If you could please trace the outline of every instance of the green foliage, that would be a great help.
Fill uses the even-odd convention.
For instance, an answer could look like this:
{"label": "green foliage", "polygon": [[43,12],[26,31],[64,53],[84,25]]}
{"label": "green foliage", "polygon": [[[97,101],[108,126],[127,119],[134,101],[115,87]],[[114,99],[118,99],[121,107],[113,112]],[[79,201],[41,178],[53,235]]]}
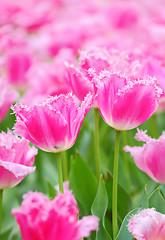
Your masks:
{"label": "green foliage", "polygon": [[156,210],[157,211],[161,213],[165,214],[165,200],[161,193],[159,188],[157,188],[151,195],[149,198],[149,207],[151,208],[155,208]]}
{"label": "green foliage", "polygon": [[48,195],[50,200],[54,199],[54,198],[57,194],[57,190],[55,188],[50,182],[48,179],[45,179],[47,184],[48,191]]}
{"label": "green foliage", "polygon": [[79,154],[80,153],[76,153],[75,157],[76,158],[72,159],[71,168],[70,181],[70,187],[73,191],[74,194],[76,198],[83,208],[83,211],[86,215],[91,214],[91,206],[95,197],[97,189],[97,181],[94,175],[85,162]]}
{"label": "green foliage", "polygon": [[106,231],[105,222],[105,217],[108,206],[108,197],[105,185],[103,179],[102,175],[100,178],[98,190],[96,196],[92,205],[91,211],[93,215],[98,216],[100,218],[99,227],[99,231],[97,231],[96,236],[96,240],[103,240],[101,239],[107,240],[111,240],[111,238],[107,230]]}

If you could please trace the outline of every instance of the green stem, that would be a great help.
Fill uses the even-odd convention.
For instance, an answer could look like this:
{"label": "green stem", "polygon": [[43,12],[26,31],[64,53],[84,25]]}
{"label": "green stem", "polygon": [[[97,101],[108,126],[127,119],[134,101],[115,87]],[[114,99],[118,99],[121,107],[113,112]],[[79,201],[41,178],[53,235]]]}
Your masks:
{"label": "green stem", "polygon": [[114,157],[114,161],[113,178],[113,186],[112,203],[112,218],[113,234],[113,239],[115,239],[117,235],[118,230],[117,217],[117,196],[118,180],[118,167],[119,151],[120,134],[120,131],[116,130],[115,148]]}
{"label": "green stem", "polygon": [[95,152],[95,163],[96,171],[96,175],[98,179],[99,180],[101,172],[100,163],[100,156],[99,141],[99,110],[100,109],[96,108],[94,110],[95,115],[94,113],[95,119],[95,125],[94,136]]}
{"label": "green stem", "polygon": [[63,178],[62,169],[61,154],[59,153],[56,154],[57,158],[57,165],[58,171],[59,185],[59,189],[61,193],[64,193],[63,186]]}
{"label": "green stem", "polygon": [[[129,191],[130,188],[130,182],[131,184],[130,175],[129,164],[127,156],[125,151],[122,151],[122,155],[123,161],[124,171],[126,179],[126,184]],[[124,148],[127,144],[127,131],[122,131],[122,148]]]}
{"label": "green stem", "polygon": [[150,120],[151,126],[151,135],[153,138],[157,138],[158,136],[157,122],[157,118],[156,114],[153,114]]}
{"label": "green stem", "polygon": [[68,165],[67,152],[65,151],[62,152],[63,166],[64,180],[65,181],[69,180],[68,179]]}
{"label": "green stem", "polygon": [[1,231],[2,217],[2,204],[3,194],[3,190],[0,190],[0,233],[1,235]]}

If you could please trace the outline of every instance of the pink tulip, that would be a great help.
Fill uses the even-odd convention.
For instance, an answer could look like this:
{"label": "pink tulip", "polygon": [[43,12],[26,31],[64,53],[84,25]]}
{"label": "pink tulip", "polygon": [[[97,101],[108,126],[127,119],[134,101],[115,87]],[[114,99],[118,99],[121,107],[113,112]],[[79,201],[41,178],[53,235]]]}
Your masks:
{"label": "pink tulip", "polygon": [[34,147],[30,147],[28,141],[24,139],[20,139],[19,137],[13,135],[11,131],[7,130],[9,131],[7,133],[3,132],[0,135],[0,189],[3,189],[15,186],[23,180],[25,176],[35,171],[35,167],[32,167],[32,166],[34,162],[34,157],[37,153],[37,149]]}
{"label": "pink tulip", "polygon": [[52,240],[56,239],[61,240],[79,240],[84,237],[88,237],[91,231],[98,229],[98,218],[94,216],[87,216],[77,221],[77,217],[79,210],[76,201],[73,195],[69,192],[62,194],[59,193],[53,200],[48,200],[42,193],[32,192],[28,192],[24,197],[24,201],[19,209],[14,209],[11,213],[15,216],[16,220],[20,227],[22,238],[24,240],[48,240]]}
{"label": "pink tulip", "polygon": [[118,73],[112,73],[108,71],[102,71],[96,75],[94,79],[96,88],[97,88],[96,95],[96,103],[105,122],[112,127],[118,130],[127,130],[132,129],[138,126],[144,122],[156,111],[160,94],[162,94],[162,90],[157,85],[156,80],[151,78],[145,79],[134,79]]}
{"label": "pink tulip", "polygon": [[131,218],[129,221],[128,228],[131,233],[134,237],[135,239],[140,240],[164,240],[165,238],[165,215],[155,211],[155,209],[151,208],[153,209],[146,209],[141,211],[137,214],[131,217]]}
{"label": "pink tulip", "polygon": [[[104,48],[95,48],[97,47],[90,49],[82,51],[80,51],[80,55],[79,62],[78,66],[76,67],[72,64],[66,64],[66,68],[67,68],[69,78],[72,89],[75,94],[80,100],[80,102],[89,91],[95,96],[96,92],[95,91],[95,87],[93,83],[93,78],[97,74],[98,76],[101,72],[106,70],[112,72],[121,72],[127,75],[128,76],[136,75],[137,76],[141,67],[139,61],[134,58],[131,58],[127,52],[119,51],[113,49],[109,50],[109,51]],[[95,102],[92,104],[95,106]]]}
{"label": "pink tulip", "polygon": [[165,184],[165,176],[164,172],[165,166],[165,133],[162,134],[158,140],[157,139],[153,139],[146,134],[146,131],[138,130],[135,137],[138,141],[142,141],[147,143],[142,147],[139,146],[135,147],[125,146],[124,150],[127,152],[130,152],[131,156],[133,157],[135,162],[138,167],[139,168],[150,176],[154,181]]}
{"label": "pink tulip", "polygon": [[15,125],[15,133],[27,139],[42,150],[50,152],[60,152],[69,149],[73,145],[76,140],[79,131],[84,118],[86,114],[89,110],[91,105],[92,97],[89,93],[85,99],[82,103],[80,108],[75,97],[70,94],[65,95],[61,93],[61,95],[49,98],[41,104],[36,104],[31,107],[21,105],[17,105],[13,106],[13,109],[16,114],[17,121]]}
{"label": "pink tulip", "polygon": [[28,52],[22,49],[14,49],[9,51],[11,52],[8,54],[7,55],[6,63],[6,67],[8,78],[9,83],[17,88],[21,89],[25,87],[27,85],[27,81],[26,74],[28,71],[32,63],[32,58]]}
{"label": "pink tulip", "polygon": [[6,115],[9,109],[11,104],[16,100],[18,96],[17,92],[14,91],[10,89],[10,87],[3,82],[1,82],[5,80],[2,79],[2,81],[0,81],[0,123]]}
{"label": "pink tulip", "polygon": [[[152,57],[148,57],[148,59],[146,56],[142,59],[143,63],[142,73],[143,75],[147,74],[152,77],[154,77],[155,76],[158,80],[159,78],[160,85],[163,90],[165,90],[165,80],[164,82],[165,77],[165,73],[164,60],[163,58],[158,60],[157,59]],[[163,94],[162,94],[160,99],[159,101],[159,105],[157,111],[156,111],[157,113],[164,112],[165,108],[164,109],[165,103],[165,93]]]}
{"label": "pink tulip", "polygon": [[92,81],[92,77],[93,77],[92,71],[94,71],[94,73],[99,73],[102,69],[106,69],[110,68],[111,63],[110,62],[110,56],[109,52],[105,49],[97,48],[96,48],[80,52],[80,59],[79,64],[76,68],[73,64],[66,64],[66,68],[68,73],[70,84],[72,88],[73,91],[80,101],[84,100],[83,99],[89,91],[95,95],[94,88]]}

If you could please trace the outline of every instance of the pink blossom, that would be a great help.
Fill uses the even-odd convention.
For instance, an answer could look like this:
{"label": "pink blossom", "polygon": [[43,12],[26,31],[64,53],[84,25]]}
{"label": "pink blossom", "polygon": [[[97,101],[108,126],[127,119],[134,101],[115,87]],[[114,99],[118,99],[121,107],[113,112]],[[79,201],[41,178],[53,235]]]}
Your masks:
{"label": "pink blossom", "polygon": [[35,159],[34,158],[37,153],[37,149],[34,147],[30,147],[28,141],[24,139],[20,139],[19,137],[13,135],[11,131],[7,130],[9,131],[7,133],[3,132],[0,135],[0,189],[3,189],[15,186],[23,180],[25,176],[35,171],[35,167],[32,167],[33,164]]}
{"label": "pink blossom", "polygon": [[[89,91],[93,94],[94,98],[96,93],[95,91],[95,87],[93,83],[93,77],[101,72],[106,70],[112,72],[121,72],[127,75],[127,76],[138,75],[139,69],[141,69],[141,66],[138,60],[134,60],[136,59],[130,57],[128,53],[123,51],[119,52],[118,50],[109,50],[109,51],[104,48],[96,48],[96,47],[91,49],[80,51],[79,63],[76,67],[72,64],[66,64],[66,66],[68,73],[69,78],[72,89],[75,94],[80,100],[80,102]],[[94,107],[95,106],[95,102],[93,102]]]}
{"label": "pink blossom", "polygon": [[92,84],[93,73],[98,73],[103,69],[109,69],[111,65],[110,60],[111,59],[110,55],[106,49],[96,48],[95,49],[91,49],[82,51],[80,51],[80,55],[79,62],[78,66],[74,66],[73,64],[68,64],[67,62],[66,66],[68,73],[70,84],[72,87],[72,89],[75,94],[79,99],[81,102],[88,92],[90,92],[94,95],[95,95],[93,83]]}
{"label": "pink blossom", "polygon": [[27,79],[26,74],[32,64],[32,57],[30,53],[25,50],[20,48],[15,48],[17,49],[10,50],[6,57],[6,66],[8,81],[10,84],[19,89],[20,89],[24,88],[27,84]]}
{"label": "pink blossom", "polygon": [[42,193],[32,192],[28,192],[24,197],[23,203],[19,209],[14,209],[11,213],[15,216],[16,220],[20,227],[22,238],[24,240],[48,240],[52,240],[56,239],[61,240],[79,240],[84,237],[88,237],[91,231],[98,229],[98,218],[94,216],[88,216],[81,219],[77,221],[77,215],[79,211],[76,201],[73,195],[69,192],[62,194],[59,193],[53,200],[48,200]]}
{"label": "pink blossom", "polygon": [[[139,9],[139,4],[137,4],[135,0],[134,2],[129,1],[128,0],[126,4],[124,1],[112,1],[108,6],[106,10],[105,8],[105,12],[107,19],[107,20],[111,27],[115,29],[127,29],[127,30],[132,28],[136,29],[134,28],[139,24],[142,16],[142,11],[138,11],[142,9]],[[144,19],[143,17],[142,19]]]}
{"label": "pink blossom", "polygon": [[126,152],[130,152],[131,156],[133,157],[135,162],[138,167],[139,168],[150,176],[154,181],[165,184],[165,176],[164,172],[165,166],[165,157],[164,159],[165,153],[165,133],[162,134],[158,140],[157,139],[153,139],[146,134],[146,131],[138,130],[135,137],[138,141],[142,141],[147,143],[142,146],[144,147],[137,146],[133,147],[127,146],[126,145],[124,149]]}
{"label": "pink blossom", "polygon": [[16,114],[17,121],[15,125],[15,133],[27,139],[42,150],[52,152],[58,152],[66,150],[72,146],[76,140],[79,131],[84,118],[86,114],[89,110],[91,105],[92,97],[89,93],[82,103],[80,107],[75,97],[71,94],[66,95],[62,94],[61,95],[49,98],[41,104],[36,104],[32,107],[28,107],[23,105],[18,105],[13,106],[13,109]]}
{"label": "pink blossom", "polygon": [[[16,100],[18,96],[17,92],[14,91],[10,89],[10,87],[6,84],[5,83],[5,81],[3,80],[1,81],[0,82],[0,123],[6,115],[9,109],[11,104]],[[4,81],[3,83],[2,81],[3,81]]]}
{"label": "pink blossom", "polygon": [[164,111],[165,109],[165,79],[165,74],[164,59],[159,60],[155,58],[151,57],[144,57],[146,58],[142,59],[143,63],[142,73],[140,73],[144,75],[147,74],[152,77],[157,77],[155,78],[159,79],[160,85],[163,90],[164,90],[164,94],[162,94],[160,100],[159,99],[159,104],[158,108],[156,112],[159,113]]}
{"label": "pink blossom", "polygon": [[128,228],[132,235],[138,240],[164,240],[165,238],[165,215],[160,213],[156,211],[152,208],[153,209],[146,209],[141,211],[137,214],[131,217],[131,218],[129,221]]}
{"label": "pink blossom", "polygon": [[[52,6],[51,1],[30,0],[26,2],[19,0],[12,2],[9,0],[2,0],[1,4],[0,15],[1,15],[0,20],[0,24],[6,24],[10,23],[14,25],[24,27],[22,28],[27,28],[27,30],[35,30],[42,26],[42,25],[46,24],[51,21],[52,17],[51,10],[52,10]],[[30,10],[33,8],[33,11]]]}
{"label": "pink blossom", "polygon": [[111,73],[108,71],[103,71],[99,73],[101,74],[96,74],[95,79],[95,84],[97,89],[96,94],[96,103],[105,122],[112,127],[118,130],[127,130],[132,129],[138,126],[144,122],[156,111],[158,104],[158,100],[162,91],[157,85],[156,80],[151,78],[144,79],[135,79],[127,77],[123,74],[115,73]]}

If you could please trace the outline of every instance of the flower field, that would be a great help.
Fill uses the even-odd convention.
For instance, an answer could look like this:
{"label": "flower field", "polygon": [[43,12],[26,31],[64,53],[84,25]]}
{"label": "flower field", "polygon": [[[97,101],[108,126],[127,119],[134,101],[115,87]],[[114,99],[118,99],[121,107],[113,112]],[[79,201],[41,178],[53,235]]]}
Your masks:
{"label": "flower field", "polygon": [[165,240],[165,94],[165,0],[150,1],[146,0],[37,0],[1,0],[0,7],[0,189],[0,240],[134,240]]}

